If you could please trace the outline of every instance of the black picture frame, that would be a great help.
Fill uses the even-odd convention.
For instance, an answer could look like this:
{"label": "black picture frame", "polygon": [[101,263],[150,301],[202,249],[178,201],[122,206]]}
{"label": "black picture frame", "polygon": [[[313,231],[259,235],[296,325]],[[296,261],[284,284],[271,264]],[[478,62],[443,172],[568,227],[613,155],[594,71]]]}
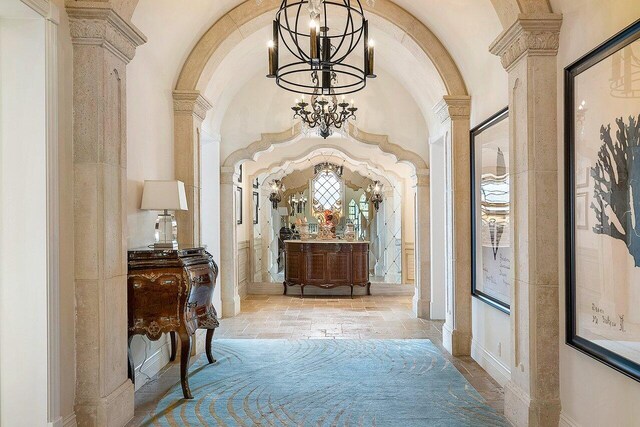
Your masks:
{"label": "black picture frame", "polygon": [[239,166],[238,183],[242,183],[243,181],[243,164],[240,164]]}
{"label": "black picture frame", "polygon": [[[565,247],[566,313],[566,344],[571,347],[603,363],[636,381],[640,381],[640,363],[637,363],[578,334],[577,325],[578,311],[577,307],[576,262],[576,228],[580,228],[576,222],[576,199],[579,193],[576,188],[582,187],[576,179],[576,123],[575,81],[580,74],[611,56],[626,46],[640,39],[640,19],[591,51],[567,67],[564,73],[564,128],[565,144],[564,148],[565,162],[564,166],[565,198]],[[610,82],[606,81],[601,84],[609,87]]]}
{"label": "black picture frame", "polygon": [[254,225],[259,223],[259,193],[254,191],[253,194],[254,213],[253,222]]}
{"label": "black picture frame", "polygon": [[505,107],[472,129],[470,133],[470,153],[471,193],[471,264],[472,271],[471,278],[471,295],[496,309],[510,315],[510,304],[485,293],[478,289],[478,278],[476,277],[477,265],[476,243],[478,238],[478,232],[476,223],[476,219],[478,214],[476,192],[475,193],[476,184],[475,180],[476,170],[476,140],[479,135],[509,117],[509,112],[508,107]]}
{"label": "black picture frame", "polygon": [[242,187],[238,186],[236,188],[236,217],[237,225],[242,225],[243,223],[243,191]]}
{"label": "black picture frame", "polygon": [[256,177],[253,183],[253,187],[254,189],[258,189],[259,187],[259,179],[257,178]]}

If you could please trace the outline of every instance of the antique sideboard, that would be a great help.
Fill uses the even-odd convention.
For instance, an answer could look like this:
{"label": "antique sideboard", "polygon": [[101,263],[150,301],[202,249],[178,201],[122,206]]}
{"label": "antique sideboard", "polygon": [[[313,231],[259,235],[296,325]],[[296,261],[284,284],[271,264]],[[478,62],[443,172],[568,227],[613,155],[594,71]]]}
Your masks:
{"label": "antique sideboard", "polygon": [[[128,326],[129,346],[134,335],[144,335],[153,341],[160,339],[164,333],[170,333],[171,349],[170,361],[176,360],[176,333],[181,340],[181,382],[184,398],[191,400],[192,396],[188,382],[188,371],[192,342],[192,337],[197,329],[206,329],[206,352],[209,363],[215,363],[211,350],[211,345],[214,331],[219,325],[216,311],[212,302],[218,272],[218,268],[211,255],[202,248],[175,250],[133,250],[128,252]],[[129,352],[129,376],[135,383],[135,369],[132,358]]]}
{"label": "antique sideboard", "polygon": [[313,240],[309,241],[295,240],[287,240],[285,244],[285,269],[284,294],[286,295],[288,286],[300,285],[301,289],[301,297],[304,297],[304,286],[314,286],[324,288],[333,288],[341,286],[350,286],[352,298],[354,286],[367,287],[367,295],[370,295],[369,266],[369,242],[353,242],[334,240]]}

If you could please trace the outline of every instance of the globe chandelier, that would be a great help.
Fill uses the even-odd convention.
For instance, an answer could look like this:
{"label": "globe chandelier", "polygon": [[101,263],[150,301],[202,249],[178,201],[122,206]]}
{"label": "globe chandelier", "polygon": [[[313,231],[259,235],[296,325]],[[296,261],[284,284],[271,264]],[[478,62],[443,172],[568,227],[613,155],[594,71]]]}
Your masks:
{"label": "globe chandelier", "polygon": [[[368,23],[360,0],[283,0],[273,22],[273,37],[269,44],[269,72],[267,77],[274,78],[278,86],[294,93],[312,96],[326,95],[330,97],[349,94],[362,90],[366,85],[367,79],[376,77],[374,70],[374,44],[369,40]],[[283,59],[292,59],[286,63],[280,64],[280,46],[285,47],[288,54]],[[364,60],[360,65],[354,55],[358,48],[362,49]]]}

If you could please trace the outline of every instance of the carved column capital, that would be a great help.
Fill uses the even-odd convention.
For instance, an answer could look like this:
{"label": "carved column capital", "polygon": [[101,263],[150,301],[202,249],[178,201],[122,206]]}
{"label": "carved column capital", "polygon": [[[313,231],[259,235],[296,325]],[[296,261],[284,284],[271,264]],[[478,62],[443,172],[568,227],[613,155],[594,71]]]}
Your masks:
{"label": "carved column capital", "polygon": [[173,90],[174,112],[185,114],[192,114],[202,120],[206,117],[206,113],[212,108],[212,104],[196,90]]}
{"label": "carved column capital", "polygon": [[235,172],[233,167],[222,166],[220,169],[220,183],[223,184],[233,184],[235,183],[234,176]]}
{"label": "carved column capital", "polygon": [[500,56],[503,67],[508,70],[521,58],[525,56],[556,56],[559,45],[559,36],[562,23],[562,15],[550,13],[538,14],[519,15],[517,20],[507,29],[499,35],[497,39],[492,43],[489,49],[492,54]]}
{"label": "carved column capital", "polygon": [[445,95],[443,99],[434,106],[433,110],[442,123],[443,123],[450,119],[452,120],[469,119],[470,115],[470,96],[453,96]]}
{"label": "carved column capital", "polygon": [[420,187],[421,186],[427,186],[427,188],[430,184],[430,170],[426,169],[427,170],[419,170],[417,171],[415,176],[416,180],[416,186]]}
{"label": "carved column capital", "polygon": [[92,45],[104,47],[118,57],[125,63],[129,63],[134,57],[136,48],[147,41],[141,31],[132,24],[121,17],[108,3],[100,2],[67,2],[66,8],[69,20],[71,38],[74,45]]}

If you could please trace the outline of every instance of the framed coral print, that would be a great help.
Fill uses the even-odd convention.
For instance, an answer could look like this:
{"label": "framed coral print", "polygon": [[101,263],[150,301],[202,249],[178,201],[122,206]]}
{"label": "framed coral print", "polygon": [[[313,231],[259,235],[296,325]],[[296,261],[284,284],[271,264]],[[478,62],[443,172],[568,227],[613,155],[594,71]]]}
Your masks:
{"label": "framed coral print", "polygon": [[471,171],[472,193],[472,295],[486,303],[506,313],[510,313],[511,289],[511,263],[512,255],[510,226],[509,151],[509,130],[508,109],[504,109],[476,127],[471,132]]}
{"label": "framed coral print", "polygon": [[[640,77],[640,21],[638,21],[565,69],[565,176],[566,306],[567,344],[640,382]],[[585,163],[588,169],[588,179],[583,176]]]}

